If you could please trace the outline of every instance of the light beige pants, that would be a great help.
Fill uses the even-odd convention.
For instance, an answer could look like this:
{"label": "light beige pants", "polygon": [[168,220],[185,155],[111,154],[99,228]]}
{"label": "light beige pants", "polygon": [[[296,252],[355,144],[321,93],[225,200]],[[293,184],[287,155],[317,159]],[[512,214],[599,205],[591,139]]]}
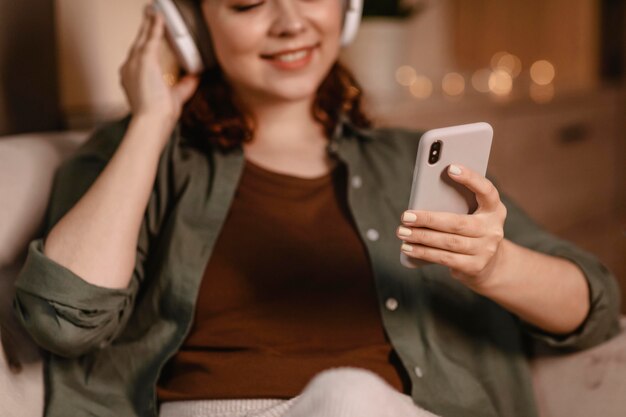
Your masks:
{"label": "light beige pants", "polygon": [[334,368],[320,373],[311,380],[300,395],[289,400],[273,399],[245,399],[168,402],[161,405],[159,417],[436,417],[435,415],[416,406],[410,397],[398,392],[377,375],[369,371],[355,368]]}

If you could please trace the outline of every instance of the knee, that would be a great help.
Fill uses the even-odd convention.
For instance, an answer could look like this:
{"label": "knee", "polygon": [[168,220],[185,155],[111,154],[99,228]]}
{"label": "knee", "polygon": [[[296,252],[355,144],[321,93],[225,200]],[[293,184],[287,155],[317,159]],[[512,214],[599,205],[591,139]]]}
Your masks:
{"label": "knee", "polygon": [[354,396],[358,396],[359,400],[387,392],[393,389],[380,377],[374,373],[364,369],[343,367],[329,369],[317,374],[311,381],[308,386],[311,390],[323,394],[326,398],[336,396],[345,399]]}
{"label": "knee", "polygon": [[373,410],[388,402],[390,396],[392,396],[393,388],[377,375],[370,371],[356,368],[333,368],[320,373],[311,380],[303,392],[302,398],[303,404],[315,410],[326,410],[319,415],[346,415],[346,411],[350,410],[349,414],[363,416],[380,415]]}
{"label": "knee", "polygon": [[290,417],[315,417],[319,416],[330,417],[418,417],[433,416],[428,413],[419,413],[410,397],[405,396],[398,392],[379,376],[370,371],[357,368],[333,368],[320,373],[312,379],[286,415]]}

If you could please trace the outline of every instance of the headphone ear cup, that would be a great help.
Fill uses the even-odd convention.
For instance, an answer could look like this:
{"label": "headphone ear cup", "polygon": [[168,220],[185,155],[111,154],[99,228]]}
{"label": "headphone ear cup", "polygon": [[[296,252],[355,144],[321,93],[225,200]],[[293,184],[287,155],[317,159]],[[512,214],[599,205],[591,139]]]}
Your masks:
{"label": "headphone ear cup", "polygon": [[341,37],[341,46],[348,46],[355,38],[359,28],[362,16],[363,0],[342,0],[344,4],[344,15],[342,32]]}
{"label": "headphone ear cup", "polygon": [[202,58],[205,68],[209,68],[216,65],[216,61],[209,29],[204,19],[202,10],[199,2],[192,0],[173,0],[177,7],[187,27]]}
{"label": "headphone ear cup", "polygon": [[[201,7],[200,2],[192,0],[170,0],[178,11],[197,49],[200,54],[205,68],[210,68],[217,65],[209,29],[204,19]],[[341,0],[343,4],[344,16],[341,37],[341,45],[345,46],[350,44],[357,34],[362,15],[363,0]],[[167,0],[161,0],[156,3],[167,2]]]}

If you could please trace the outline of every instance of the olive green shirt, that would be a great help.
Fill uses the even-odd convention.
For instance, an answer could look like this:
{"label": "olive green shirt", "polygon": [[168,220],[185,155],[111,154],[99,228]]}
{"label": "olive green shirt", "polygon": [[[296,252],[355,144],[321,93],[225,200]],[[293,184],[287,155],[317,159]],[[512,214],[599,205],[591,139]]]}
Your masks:
{"label": "olive green shirt", "polygon": [[[48,353],[46,361],[46,416],[155,416],[158,412],[155,390],[161,368],[183,343],[194,316],[196,298],[203,273],[232,202],[244,164],[244,155],[240,147],[226,153],[200,140],[183,137],[177,125],[160,158],[157,176],[139,233],[135,269],[127,289],[107,289],[90,284],[43,254],[43,237],[30,243],[27,259],[16,283],[15,312],[29,333]],[[619,298],[614,278],[593,256],[543,231],[507,199],[502,197],[508,209],[505,238],[534,250],[570,259],[582,269],[590,286],[591,310],[583,325],[569,336],[554,337],[528,326],[490,300],[476,294],[451,277],[446,267],[431,265],[411,270],[400,265],[400,242],[395,233],[409,199],[414,164],[420,132],[396,129],[358,129],[343,118],[328,145],[328,153],[348,166],[348,202],[359,233],[367,249],[375,279],[380,313],[387,333],[411,379],[413,400],[420,406],[445,417],[537,416],[526,355],[528,336],[542,339],[551,346],[578,350],[606,341],[618,331]],[[57,172],[47,213],[44,234],[83,196],[113,155],[128,126],[130,116],[100,128]]]}

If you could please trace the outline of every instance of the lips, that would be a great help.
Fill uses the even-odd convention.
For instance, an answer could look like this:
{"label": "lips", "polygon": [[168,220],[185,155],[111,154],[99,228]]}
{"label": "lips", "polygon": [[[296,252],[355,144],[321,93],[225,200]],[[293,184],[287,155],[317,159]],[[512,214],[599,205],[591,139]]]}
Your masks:
{"label": "lips", "polygon": [[319,43],[314,45],[286,50],[283,50],[275,53],[267,54],[261,54],[261,58],[265,59],[287,61],[294,61],[302,58],[305,56],[315,48],[319,46]]}

